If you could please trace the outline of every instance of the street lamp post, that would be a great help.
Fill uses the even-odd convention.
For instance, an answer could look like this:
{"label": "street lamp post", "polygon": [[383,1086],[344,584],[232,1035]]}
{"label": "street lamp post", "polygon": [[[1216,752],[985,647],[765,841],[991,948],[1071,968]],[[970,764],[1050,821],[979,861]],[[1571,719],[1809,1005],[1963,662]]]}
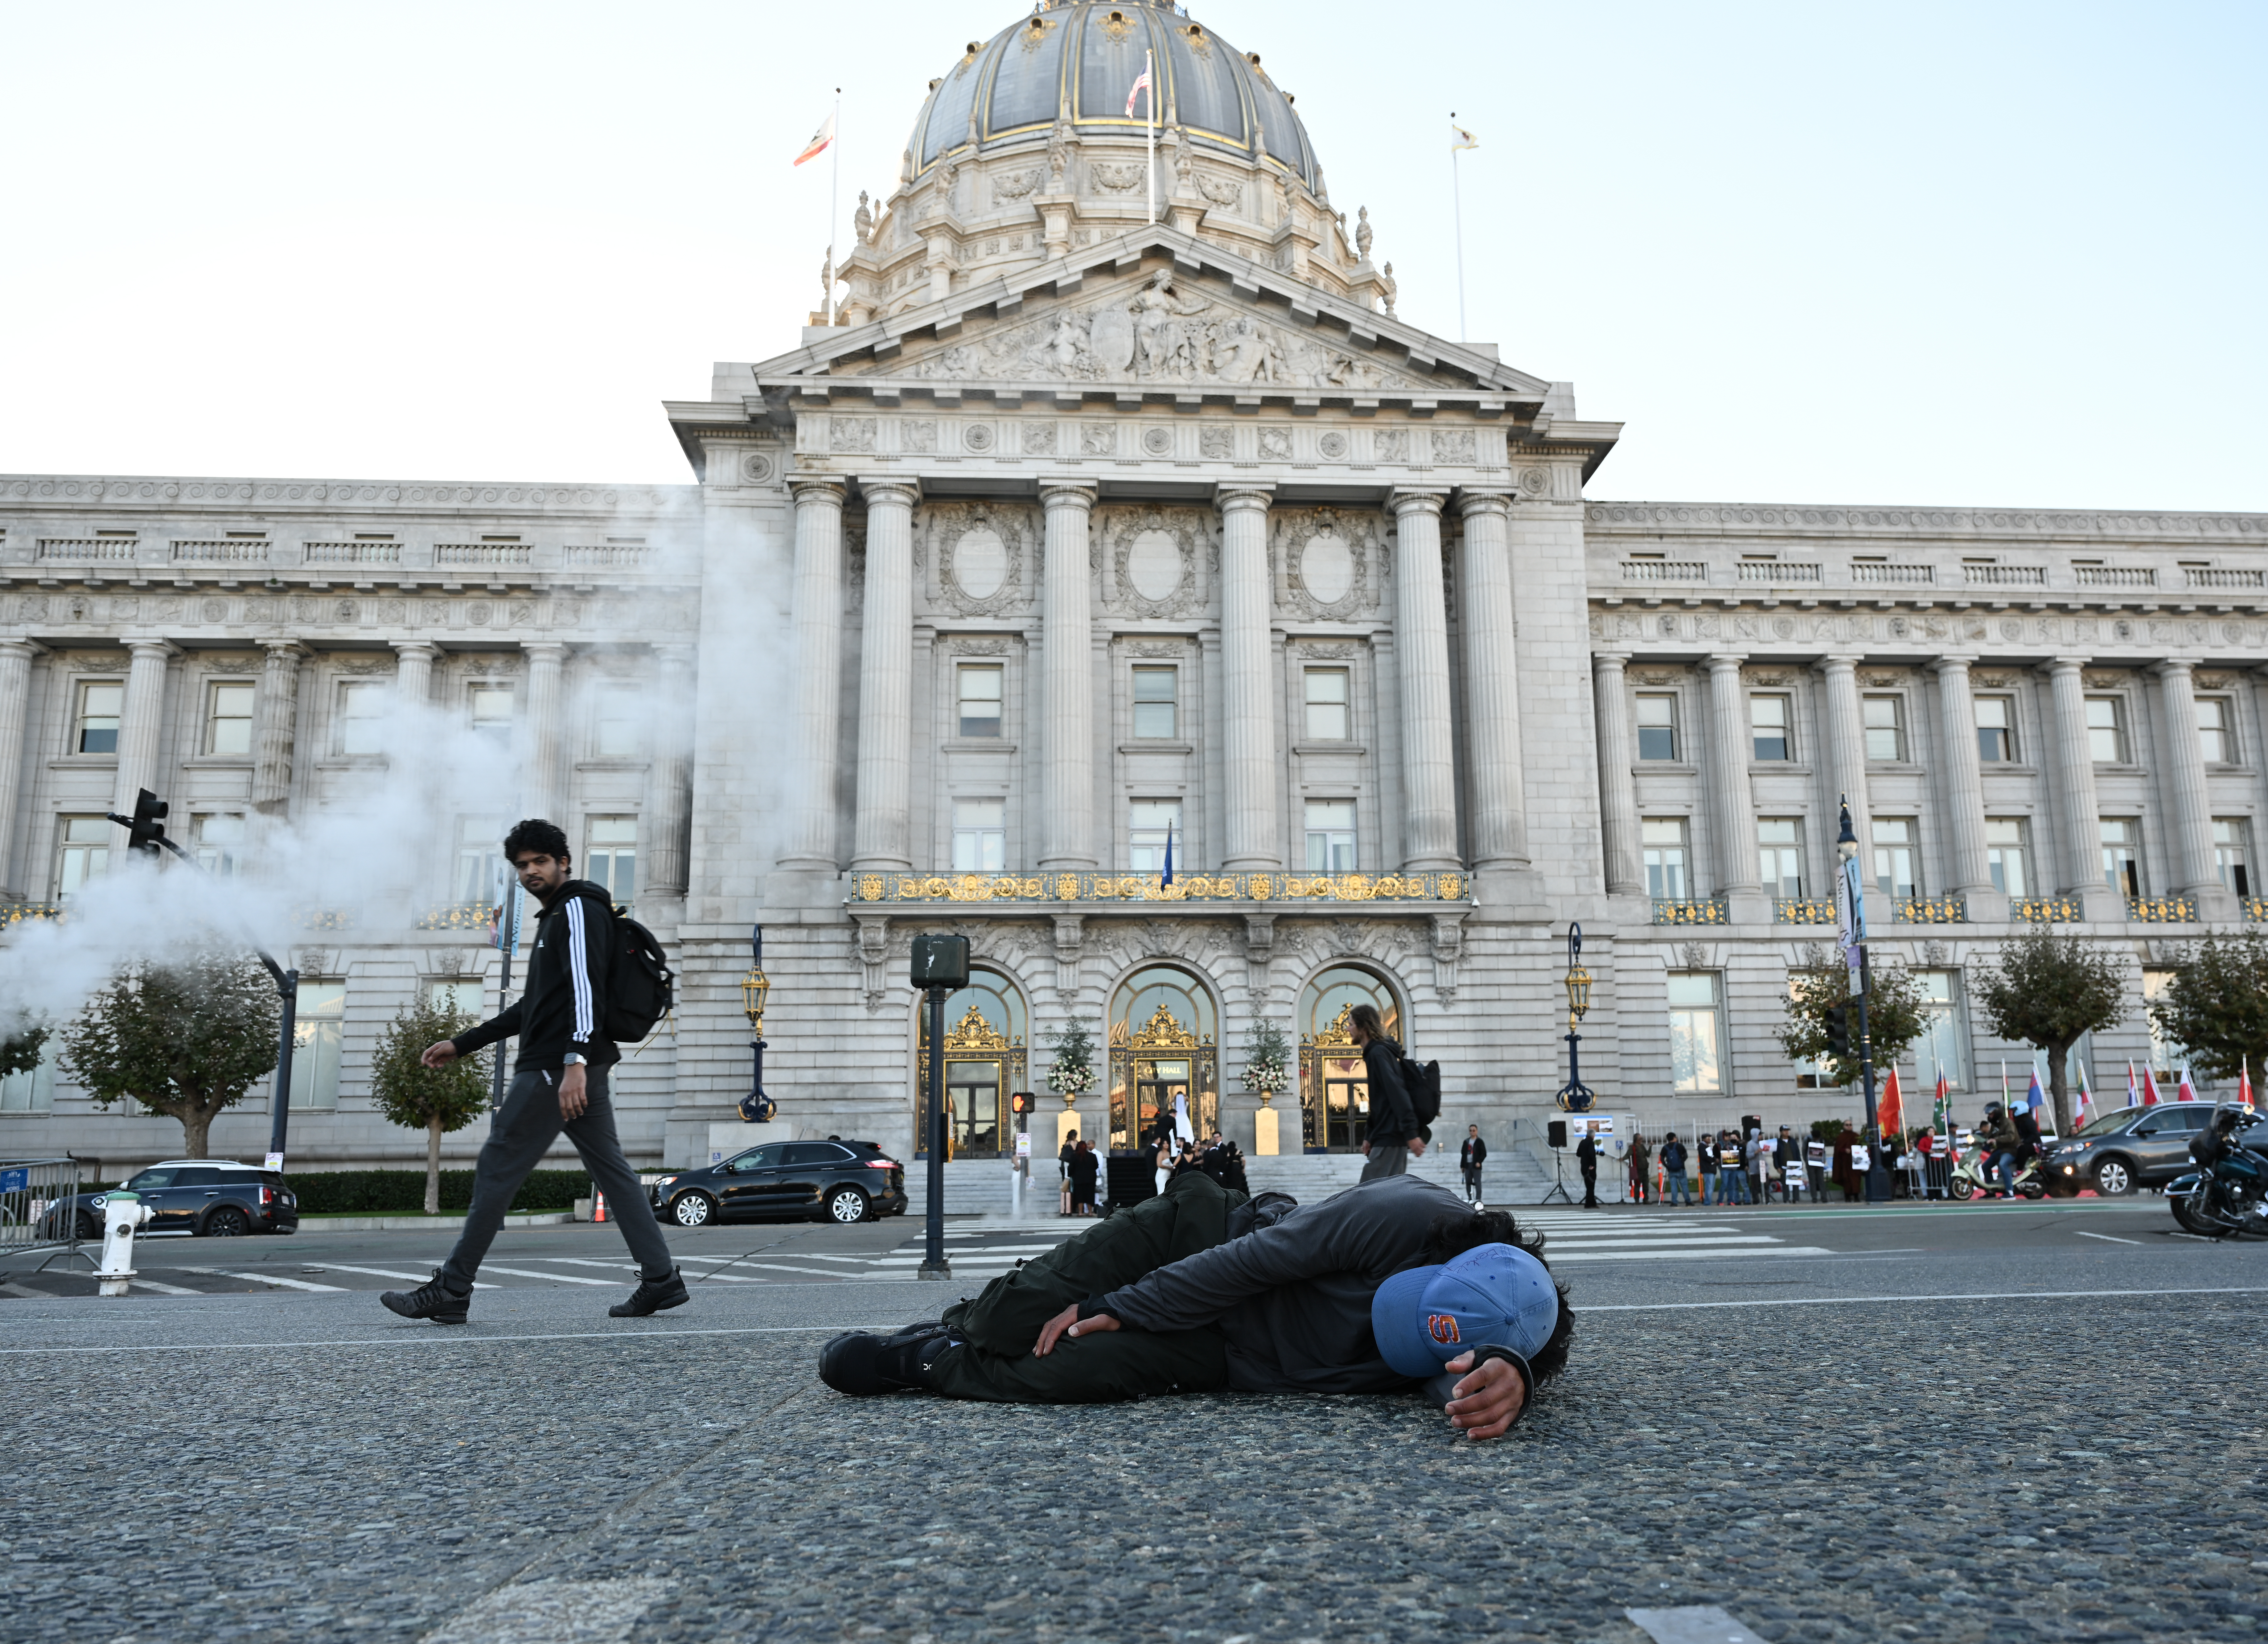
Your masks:
{"label": "street lamp post", "polygon": [[777,1104],[765,1093],[762,1083],[762,1064],[765,1042],[762,1036],[762,1018],[770,984],[762,967],[762,925],[756,925],[752,933],[752,966],[740,983],[745,1011],[752,1034],[753,1080],[751,1092],[738,1104],[742,1118],[752,1123],[768,1122],[775,1117]]}
{"label": "street lamp post", "polygon": [[1568,1002],[1569,1080],[1557,1094],[1556,1102],[1563,1110],[1579,1114],[1591,1110],[1595,1094],[1580,1081],[1579,1066],[1580,1024],[1589,1008],[1592,977],[1580,962],[1582,937],[1580,924],[1571,924],[1568,938],[1568,970],[1564,979]]}
{"label": "street lamp post", "polygon": [[1837,848],[1841,862],[1841,900],[1847,909],[1844,932],[1846,969],[1852,980],[1850,992],[1854,1028],[1860,1061],[1864,1108],[1864,1131],[1869,1151],[1867,1196],[1870,1202],[1886,1201],[1891,1197],[1890,1176],[1879,1129],[1867,1007],[1869,975],[1858,844],[1845,794],[1840,804],[1840,828]]}
{"label": "street lamp post", "polygon": [[914,938],[910,980],[924,992],[928,1053],[924,1132],[927,1145],[926,1171],[925,1250],[916,1276],[922,1279],[950,1279],[951,1270],[944,1250],[942,1225],[946,1143],[944,1103],[944,1014],[946,998],[968,985],[969,943],[963,936],[924,933]]}

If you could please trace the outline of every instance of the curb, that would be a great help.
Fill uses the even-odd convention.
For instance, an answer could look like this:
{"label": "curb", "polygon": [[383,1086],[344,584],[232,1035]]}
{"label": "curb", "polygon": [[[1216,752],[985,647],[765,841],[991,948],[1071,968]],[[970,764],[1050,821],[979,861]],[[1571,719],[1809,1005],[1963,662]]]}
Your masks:
{"label": "curb", "polygon": [[[460,1213],[430,1216],[372,1216],[342,1215],[301,1216],[298,1231],[461,1230],[466,1217]],[[568,1224],[576,1219],[569,1213],[506,1215],[503,1226],[506,1227],[527,1227]]]}

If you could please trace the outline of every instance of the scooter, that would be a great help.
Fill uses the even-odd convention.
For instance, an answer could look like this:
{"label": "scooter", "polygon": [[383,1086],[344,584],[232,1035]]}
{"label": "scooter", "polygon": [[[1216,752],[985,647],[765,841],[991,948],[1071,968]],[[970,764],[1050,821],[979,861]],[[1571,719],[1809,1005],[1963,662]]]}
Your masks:
{"label": "scooter", "polygon": [[2175,1217],[2185,1230],[2209,1238],[2250,1234],[2268,1237],[2268,1157],[2235,1141],[2234,1132],[2253,1120],[2250,1112],[2225,1106],[2215,1113],[2213,1124],[2191,1140],[2189,1150],[2199,1168],[2169,1184],[2165,1191]]}
{"label": "scooter", "polygon": [[[1977,1197],[1999,1197],[2002,1191],[1997,1176],[1989,1171],[1991,1156],[1974,1151],[1955,1161],[1948,1174],[1947,1195],[1954,1202],[1963,1202]],[[2015,1192],[2029,1201],[2043,1198],[2048,1191],[2042,1157],[2036,1154],[2018,1169],[2014,1178]]]}

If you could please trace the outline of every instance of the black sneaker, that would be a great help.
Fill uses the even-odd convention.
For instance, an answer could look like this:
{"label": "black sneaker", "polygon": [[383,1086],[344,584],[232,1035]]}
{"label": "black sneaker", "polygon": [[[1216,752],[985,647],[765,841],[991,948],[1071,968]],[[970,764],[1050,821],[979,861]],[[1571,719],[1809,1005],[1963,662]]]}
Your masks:
{"label": "black sneaker", "polygon": [[852,1331],[834,1338],[822,1347],[819,1368],[822,1382],[836,1391],[852,1397],[869,1397],[887,1393],[925,1390],[928,1385],[924,1374],[929,1363],[954,1343],[948,1333],[941,1330],[928,1336],[884,1335]]}
{"label": "black sneaker", "polygon": [[411,1319],[425,1319],[441,1324],[462,1324],[467,1323],[470,1295],[452,1291],[443,1280],[440,1269],[436,1268],[431,1280],[410,1292],[383,1292],[379,1298],[384,1306],[398,1315]]}
{"label": "black sneaker", "polygon": [[690,1299],[679,1269],[674,1266],[671,1274],[660,1281],[643,1278],[630,1299],[609,1308],[609,1316],[615,1317],[637,1317],[649,1316],[658,1311],[683,1305]]}

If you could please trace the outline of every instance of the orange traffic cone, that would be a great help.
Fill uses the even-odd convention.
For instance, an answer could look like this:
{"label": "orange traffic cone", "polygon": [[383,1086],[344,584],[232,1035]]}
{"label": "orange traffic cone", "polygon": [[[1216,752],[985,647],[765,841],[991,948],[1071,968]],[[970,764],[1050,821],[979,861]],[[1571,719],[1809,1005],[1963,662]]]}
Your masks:
{"label": "orange traffic cone", "polygon": [[602,1223],[608,1220],[607,1204],[603,1193],[594,1189],[593,1222]]}

